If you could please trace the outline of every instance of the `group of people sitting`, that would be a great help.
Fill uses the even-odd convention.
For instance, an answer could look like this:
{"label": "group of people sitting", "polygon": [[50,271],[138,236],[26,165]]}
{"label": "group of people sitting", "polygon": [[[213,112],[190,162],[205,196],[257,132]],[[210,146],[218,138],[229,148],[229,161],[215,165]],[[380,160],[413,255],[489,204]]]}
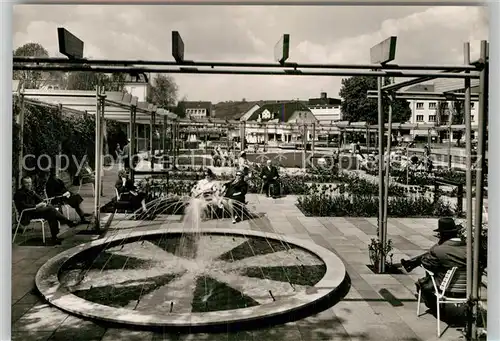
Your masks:
{"label": "group of people sitting", "polygon": [[[50,169],[48,178],[45,184],[45,188],[46,198],[44,199],[34,191],[32,178],[28,176],[23,177],[21,181],[21,188],[17,190],[14,196],[14,203],[18,212],[21,225],[25,226],[29,224],[32,219],[43,219],[47,220],[50,230],[52,243],[55,245],[60,245],[62,240],[58,237],[60,230],[60,224],[65,224],[72,228],[80,224],[89,224],[87,218],[89,215],[84,212],[81,205],[84,199],[77,193],[72,192],[68,190],[63,180],[58,178],[56,168]],[[73,208],[76,212],[80,219],[75,221],[65,216],[60,212],[63,205],[67,205]]]}
{"label": "group of people sitting", "polygon": [[[234,224],[243,219],[244,213],[244,205],[247,203],[245,198],[248,190],[248,184],[246,180],[243,171],[237,169],[234,179],[221,185],[216,180],[215,173],[208,167],[204,172],[205,178],[199,181],[191,190],[191,197],[196,198],[203,198],[207,204],[207,211],[218,207],[227,209],[231,216],[233,225]],[[203,219],[209,214],[205,211]]]}

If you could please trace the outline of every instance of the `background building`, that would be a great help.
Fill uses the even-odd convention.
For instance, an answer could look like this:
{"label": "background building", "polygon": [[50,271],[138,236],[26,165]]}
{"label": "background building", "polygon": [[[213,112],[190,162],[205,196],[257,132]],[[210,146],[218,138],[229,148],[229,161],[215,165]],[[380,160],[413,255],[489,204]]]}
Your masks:
{"label": "background building", "polygon": [[212,102],[196,101],[183,101],[179,102],[179,106],[183,107],[187,118],[201,118],[212,117]]}
{"label": "background building", "polygon": [[[408,100],[412,114],[408,123],[415,124],[426,124],[446,126],[449,124],[450,115],[456,115],[456,113],[453,101],[421,100]],[[463,92],[463,80],[443,79],[426,84],[420,84],[406,88],[402,91],[413,92]],[[408,132],[414,138],[422,138],[428,136],[429,130],[413,129]],[[472,126],[477,126],[477,102],[471,102],[471,120]],[[449,132],[443,129],[439,134],[435,131],[431,131],[431,135],[438,137],[443,141],[449,140]],[[478,80],[472,80],[472,92],[478,92]],[[452,137],[452,141],[456,141],[459,133],[455,132]]]}
{"label": "background building", "polygon": [[342,121],[341,104],[341,100],[334,98],[329,98],[326,92],[321,92],[320,97],[318,98],[310,98],[307,103],[307,108],[311,111],[318,121],[324,124],[334,121]]}
{"label": "background building", "polygon": [[148,88],[149,84],[149,80],[145,74],[141,73],[134,76],[127,74],[125,79],[123,89],[128,93],[138,98],[138,102],[146,102],[147,100]]}

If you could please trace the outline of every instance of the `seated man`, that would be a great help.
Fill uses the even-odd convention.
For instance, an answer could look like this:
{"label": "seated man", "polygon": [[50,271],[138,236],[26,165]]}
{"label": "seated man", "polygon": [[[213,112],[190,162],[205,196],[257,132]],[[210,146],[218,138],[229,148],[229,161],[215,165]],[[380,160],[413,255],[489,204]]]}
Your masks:
{"label": "seated man", "polygon": [[81,204],[83,202],[83,198],[79,194],[75,193],[71,193],[66,187],[63,181],[57,177],[57,173],[55,167],[50,169],[49,177],[46,183],[46,193],[49,198],[56,198],[51,201],[51,203],[56,206],[62,204],[68,205],[74,209],[80,218],[81,224],[87,224],[90,222],[84,218],[89,215],[86,215],[83,211]]}
{"label": "seated man", "polygon": [[14,199],[15,205],[20,215],[21,223],[24,226],[28,225],[31,219],[37,219],[39,218],[47,220],[51,231],[52,241],[55,245],[61,244],[61,240],[56,236],[59,232],[59,223],[67,224],[69,227],[73,227],[77,225],[77,223],[70,220],[63,215],[54,207],[48,204],[36,193],[32,190],[33,186],[32,181],[30,177],[24,177],[21,182],[23,186],[15,192]]}
{"label": "seated man", "polygon": [[[447,271],[454,267],[458,267],[457,271],[454,276],[465,276],[466,262],[466,245],[459,236],[459,229],[452,218],[440,218],[438,222],[438,229],[434,230],[439,238],[438,243],[432,247],[428,252],[409,260],[402,259],[401,264],[406,271],[410,272],[416,267],[421,266],[434,273],[437,286],[439,287]],[[418,290],[422,290],[422,298],[427,307],[432,311],[436,311],[436,301],[433,284],[430,276],[426,276],[418,280],[416,284]],[[446,295],[463,297],[465,293],[457,290],[451,284]]]}
{"label": "seated man", "polygon": [[[232,223],[235,224],[237,221],[242,220],[243,211],[242,209],[245,204],[245,196],[248,190],[248,185],[244,178],[243,172],[237,170],[235,180],[224,184],[224,197],[227,201],[228,209],[232,219]],[[235,205],[237,210],[239,214],[236,214],[235,209]]]}
{"label": "seated man", "polygon": [[136,187],[133,182],[129,177],[127,170],[120,170],[118,174],[118,178],[115,184],[115,186],[120,196],[119,200],[122,202],[128,202],[128,209],[134,212],[141,208],[145,214],[146,210],[147,212],[144,193],[139,193]]}
{"label": "seated man", "polygon": [[263,189],[267,197],[271,197],[276,198],[277,196],[276,192],[278,185],[278,180],[279,176],[277,168],[273,165],[271,160],[267,160],[266,166],[262,168],[261,175],[262,180],[263,178]]}

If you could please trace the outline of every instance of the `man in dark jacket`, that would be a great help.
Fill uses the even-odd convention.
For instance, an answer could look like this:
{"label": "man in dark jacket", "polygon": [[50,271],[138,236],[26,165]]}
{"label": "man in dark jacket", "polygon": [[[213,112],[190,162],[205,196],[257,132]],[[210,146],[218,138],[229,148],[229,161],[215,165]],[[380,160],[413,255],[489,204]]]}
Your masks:
{"label": "man in dark jacket", "polygon": [[[266,166],[262,168],[261,173],[261,177],[263,181],[263,189],[267,197],[271,196],[274,198],[277,196],[276,191],[278,184],[278,180],[279,176],[277,168],[273,165],[271,160],[267,160]],[[271,185],[273,194],[269,192],[271,192]]]}
{"label": "man in dark jacket", "polygon": [[55,206],[64,204],[68,205],[74,209],[80,218],[82,224],[88,224],[89,222],[85,217],[87,216],[84,212],[81,206],[83,199],[79,194],[70,192],[66,187],[63,181],[57,177],[57,173],[55,167],[50,169],[49,177],[45,185],[46,189],[46,193],[48,198],[55,198],[50,202]]}
{"label": "man in dark jacket", "polygon": [[[245,197],[248,190],[248,184],[244,179],[244,175],[242,171],[237,171],[236,176],[234,180],[225,184],[224,187],[225,188],[224,197],[227,199],[228,209],[231,215],[233,224],[242,219],[243,205],[245,205]],[[237,210],[239,214],[236,214],[235,209]]]}
{"label": "man in dark jacket", "polygon": [[[432,247],[428,252],[409,260],[402,259],[401,264],[406,271],[410,272],[416,267],[421,266],[434,273],[434,275],[438,289],[441,284],[447,271],[454,267],[458,268],[446,295],[453,296],[463,297],[465,293],[463,286],[458,287],[454,287],[453,283],[463,282],[466,275],[466,245],[459,236],[459,229],[452,218],[440,218],[438,222],[438,229],[433,231],[436,232],[439,239],[438,243]],[[434,295],[434,289],[431,277],[427,275],[416,282],[417,290],[422,290],[422,297],[427,307],[435,312],[436,306],[436,299]]]}
{"label": "man in dark jacket", "polygon": [[122,202],[128,202],[128,209],[134,211],[139,210],[137,209],[142,208],[143,212],[146,212],[145,194],[137,191],[137,189],[133,181],[129,177],[128,172],[124,170],[120,170],[118,174],[118,178],[115,183],[115,187],[117,191],[120,196],[119,200]]}
{"label": "man in dark jacket", "polygon": [[50,228],[53,244],[61,244],[61,240],[56,236],[59,232],[59,223],[67,224],[69,227],[73,227],[77,225],[76,223],[70,220],[63,215],[53,206],[49,205],[36,193],[32,189],[32,181],[30,177],[24,177],[22,180],[22,187],[15,192],[14,199],[15,205],[20,215],[21,223],[24,226],[28,225],[31,219],[37,219],[39,218],[47,220]]}

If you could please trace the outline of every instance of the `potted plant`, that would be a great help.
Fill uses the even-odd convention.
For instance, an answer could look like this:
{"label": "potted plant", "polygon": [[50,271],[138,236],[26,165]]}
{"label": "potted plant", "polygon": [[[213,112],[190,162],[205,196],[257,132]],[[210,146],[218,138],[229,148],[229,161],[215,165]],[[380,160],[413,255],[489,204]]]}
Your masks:
{"label": "potted plant", "polygon": [[375,273],[379,274],[379,266],[381,261],[385,261],[385,273],[399,273],[398,269],[394,266],[393,261],[393,252],[392,254],[393,247],[393,243],[391,239],[388,239],[384,247],[378,237],[376,238],[372,238],[370,243],[368,247],[369,251],[370,264],[369,268]]}

